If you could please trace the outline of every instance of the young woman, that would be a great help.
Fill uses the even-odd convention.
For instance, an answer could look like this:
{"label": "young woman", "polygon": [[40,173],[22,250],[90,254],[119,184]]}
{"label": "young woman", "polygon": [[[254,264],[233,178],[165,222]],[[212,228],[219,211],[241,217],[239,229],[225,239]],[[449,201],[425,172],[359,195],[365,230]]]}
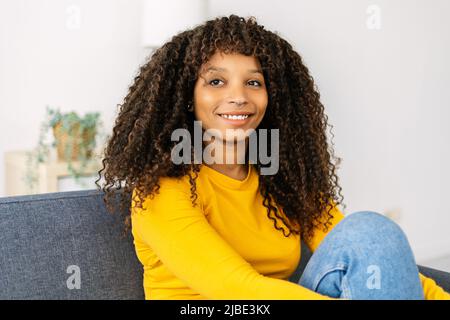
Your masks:
{"label": "young woman", "polygon": [[[131,228],[137,255],[144,268],[144,287],[146,299],[441,299],[450,296],[432,280],[420,274],[406,236],[395,223],[378,213],[369,211],[355,213],[347,217],[337,208],[343,198],[340,192],[332,148],[327,143],[326,135],[327,119],[313,80],[299,55],[286,40],[258,24],[253,17],[246,19],[233,15],[217,18],[178,34],[152,54],[148,62],[142,66],[121,107],[105,152],[104,165],[106,204],[112,206],[113,187],[123,188],[122,209],[131,204],[130,214],[125,217],[126,230]],[[301,239],[314,252],[298,284],[288,280],[299,264]],[[178,137],[185,137],[181,149]],[[236,151],[244,144],[244,153]],[[195,126],[200,123],[200,136]],[[237,134],[229,136],[227,130]]]}

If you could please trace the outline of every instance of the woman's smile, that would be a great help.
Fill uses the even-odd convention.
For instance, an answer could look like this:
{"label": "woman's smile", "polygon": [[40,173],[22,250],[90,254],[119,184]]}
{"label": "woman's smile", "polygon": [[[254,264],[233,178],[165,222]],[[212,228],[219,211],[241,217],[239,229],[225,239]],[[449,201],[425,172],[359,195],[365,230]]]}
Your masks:
{"label": "woman's smile", "polygon": [[253,113],[248,112],[244,112],[238,111],[240,112],[229,112],[217,114],[219,116],[220,120],[225,122],[227,124],[234,126],[241,126],[249,123],[252,119]]}

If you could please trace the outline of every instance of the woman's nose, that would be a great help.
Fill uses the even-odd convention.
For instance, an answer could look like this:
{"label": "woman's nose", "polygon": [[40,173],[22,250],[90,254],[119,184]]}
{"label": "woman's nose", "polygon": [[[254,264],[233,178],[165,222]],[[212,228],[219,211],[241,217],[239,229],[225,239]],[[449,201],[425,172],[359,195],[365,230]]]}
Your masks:
{"label": "woman's nose", "polygon": [[246,104],[247,103],[247,99],[246,95],[245,90],[242,86],[236,86],[236,85],[230,88],[230,89],[228,101],[230,103],[234,103],[238,106],[241,106]]}

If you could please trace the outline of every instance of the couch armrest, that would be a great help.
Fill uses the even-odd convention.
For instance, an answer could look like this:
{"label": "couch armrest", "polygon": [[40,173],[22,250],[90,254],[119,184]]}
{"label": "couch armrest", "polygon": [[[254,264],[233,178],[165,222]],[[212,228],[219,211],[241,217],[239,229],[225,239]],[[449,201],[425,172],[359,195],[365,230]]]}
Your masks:
{"label": "couch armrest", "polygon": [[419,265],[418,264],[419,270],[423,275],[432,279],[441,287],[445,290],[445,291],[450,292],[450,273],[445,271],[439,270]]}

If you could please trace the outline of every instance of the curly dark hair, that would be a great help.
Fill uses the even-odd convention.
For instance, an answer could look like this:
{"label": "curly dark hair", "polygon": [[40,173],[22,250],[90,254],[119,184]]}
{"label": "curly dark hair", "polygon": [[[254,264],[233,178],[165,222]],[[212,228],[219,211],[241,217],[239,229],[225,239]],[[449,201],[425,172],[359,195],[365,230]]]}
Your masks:
{"label": "curly dark hair", "polygon": [[[276,175],[259,175],[259,191],[264,199],[263,204],[267,209],[267,216],[274,221],[274,227],[287,237],[293,232],[309,239],[313,236],[313,228],[320,226],[326,231],[332,218],[331,209],[343,200],[335,171],[341,159],[334,156],[333,149],[329,147],[326,136],[327,120],[318,90],[300,56],[287,41],[257,23],[254,17],[244,18],[234,15],[208,20],[203,24],[179,33],[151,54],[147,62],[141,66],[122,104],[118,105],[119,111],[115,123],[112,136],[108,138],[104,152],[103,165],[95,184],[104,191],[104,199],[109,211],[114,212],[115,191],[122,189],[120,211],[125,217],[125,235],[131,226],[130,211],[130,202],[133,189],[137,191],[136,206],[141,208],[145,197],[159,193],[159,178],[189,176],[192,205],[196,205],[196,180],[201,164],[174,164],[171,160],[171,151],[177,142],[171,141],[171,133],[178,128],[184,128],[193,133],[195,115],[185,107],[193,100],[193,90],[201,67],[216,52],[241,54],[259,59],[267,86],[268,98],[267,112],[257,129],[279,129],[279,169]],[[277,220],[273,215],[282,220],[290,230],[289,234],[284,234],[284,229],[277,226]],[[98,183],[104,170],[105,183],[102,189]],[[281,215],[274,203],[283,210],[288,219]],[[255,167],[261,173],[261,164],[256,162]],[[332,161],[337,160],[336,166]]]}

